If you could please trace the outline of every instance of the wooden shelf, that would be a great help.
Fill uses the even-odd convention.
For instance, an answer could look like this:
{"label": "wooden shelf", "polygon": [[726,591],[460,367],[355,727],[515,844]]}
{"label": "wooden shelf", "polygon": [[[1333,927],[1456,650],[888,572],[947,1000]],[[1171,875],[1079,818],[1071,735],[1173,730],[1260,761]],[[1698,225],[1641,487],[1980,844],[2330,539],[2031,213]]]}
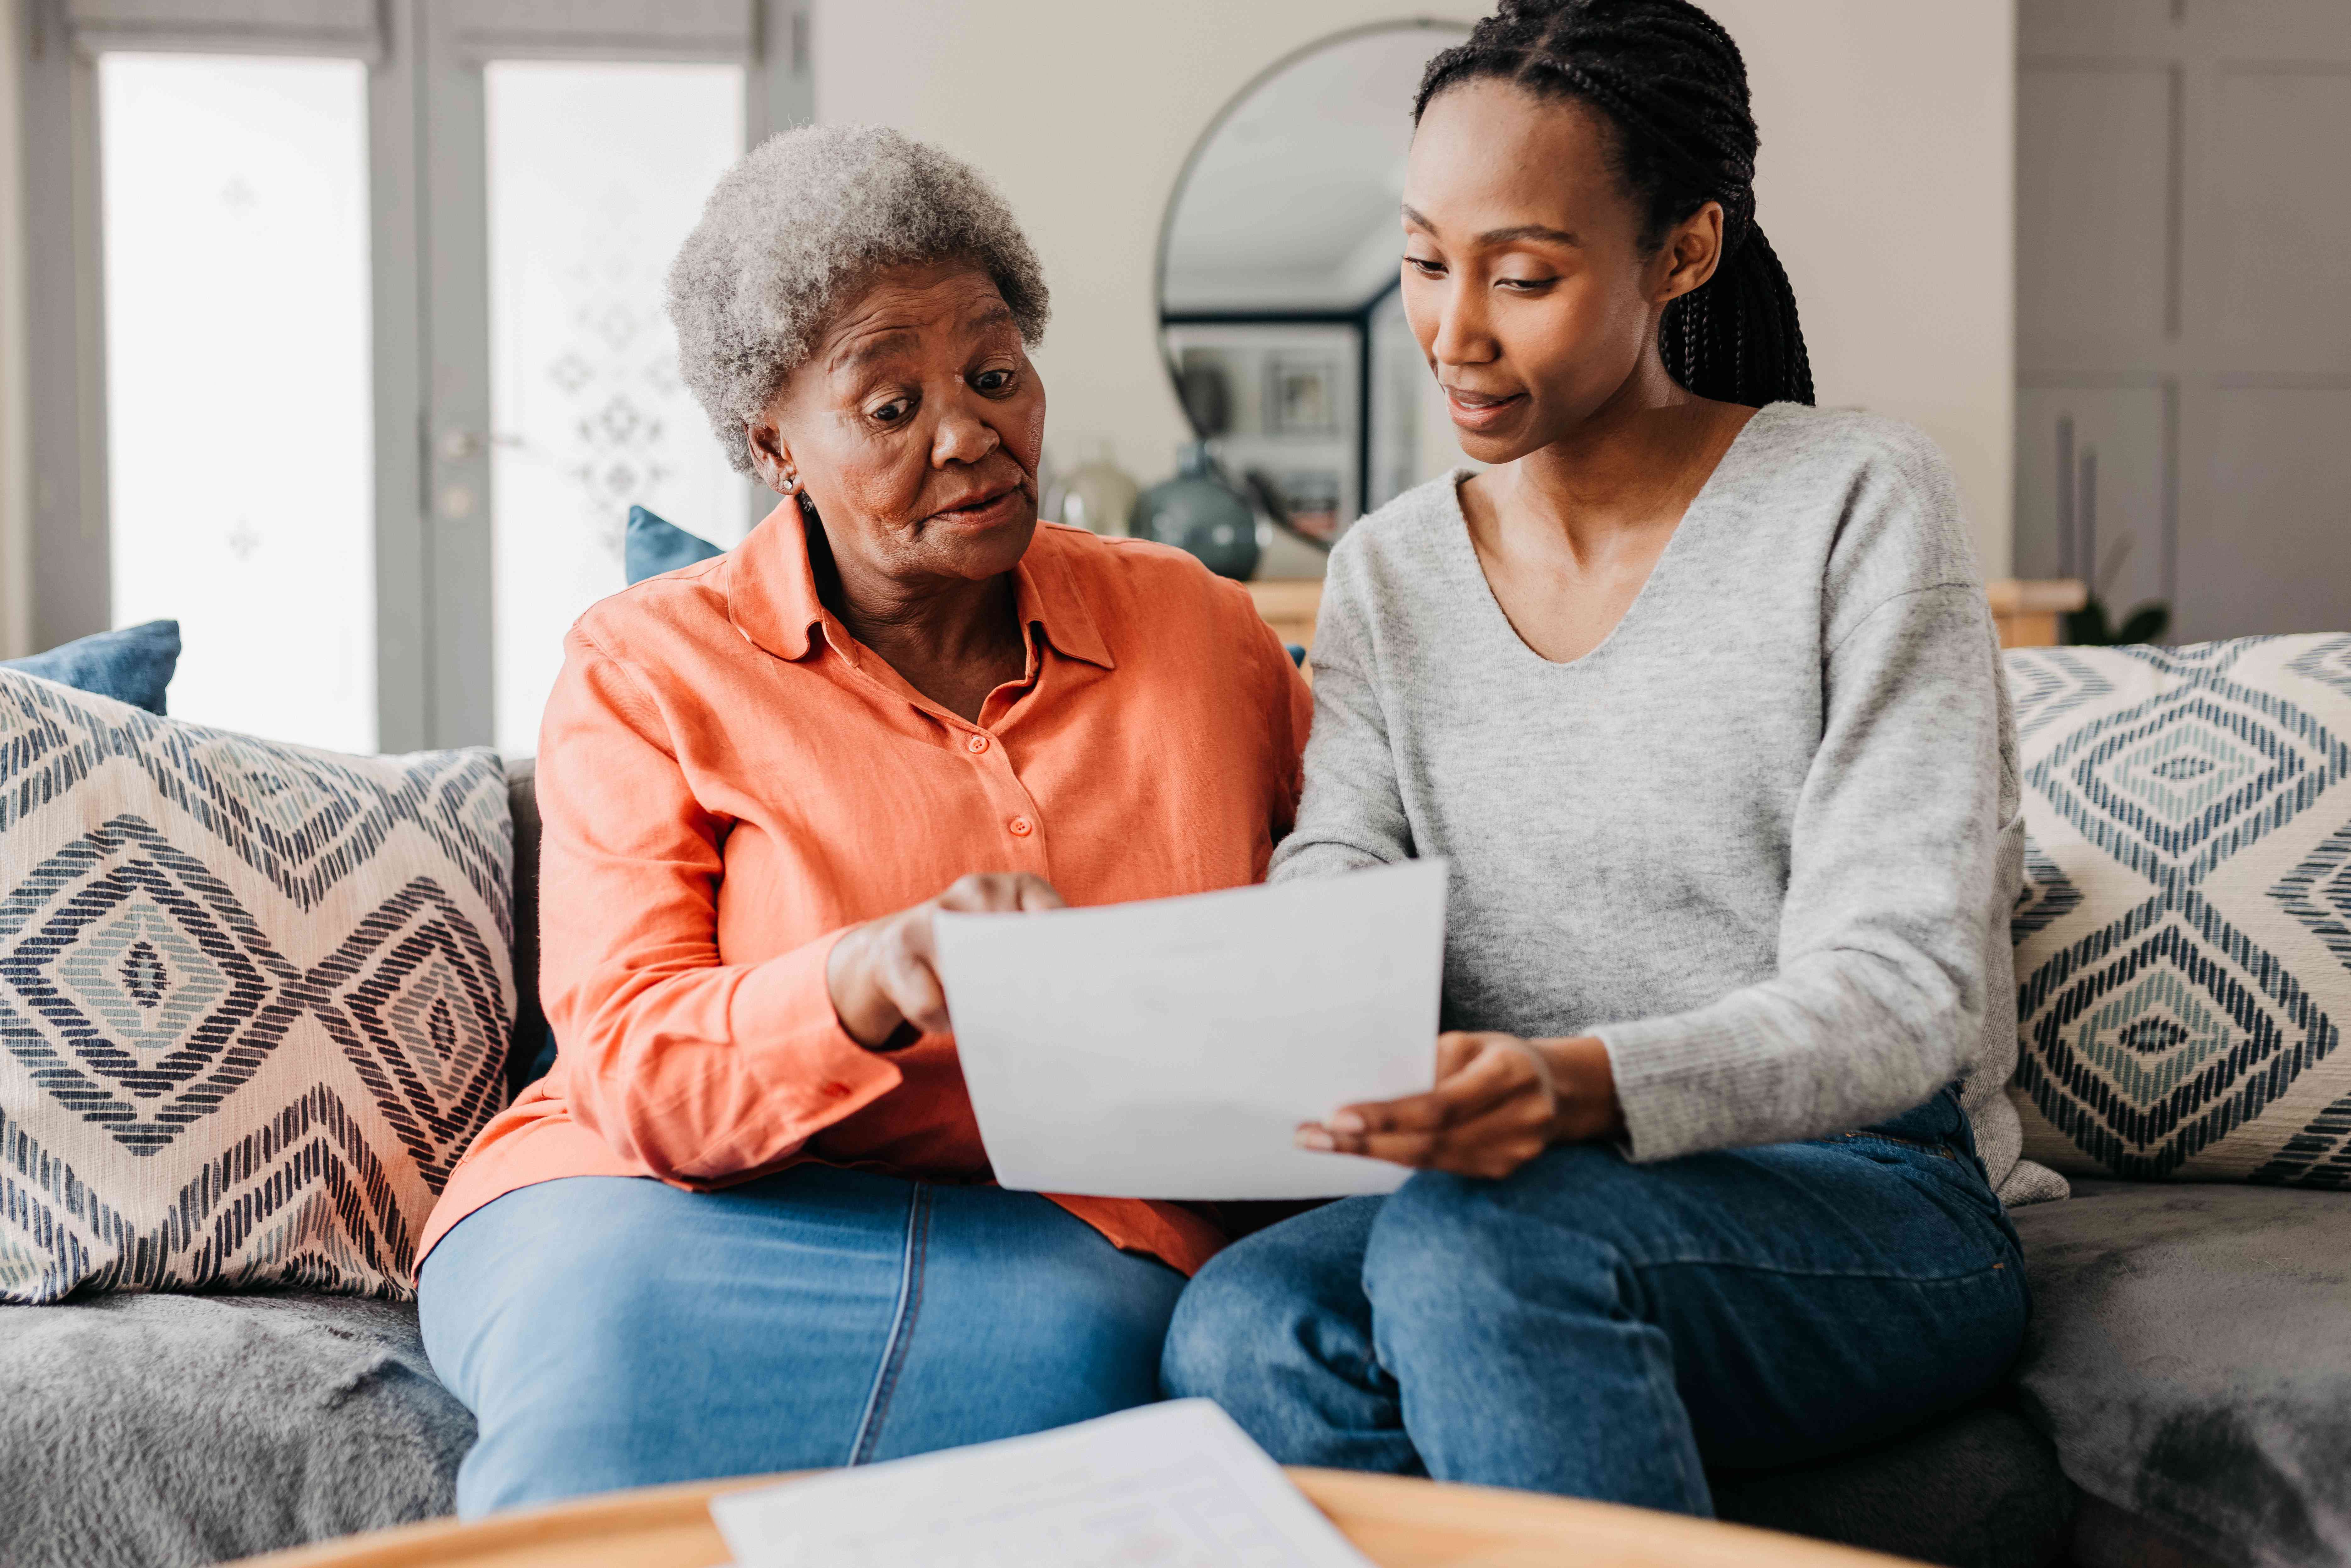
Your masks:
{"label": "wooden shelf", "polygon": [[2083,609],[2088,599],[2086,584],[2077,580],[1988,580],[1985,589],[2003,648],[2054,646],[2061,642],[2062,615]]}
{"label": "wooden shelf", "polygon": [[[2003,648],[2049,646],[2058,644],[2063,615],[2083,608],[2088,596],[2085,585],[2077,580],[2002,580],[1987,581],[1986,593]],[[1262,616],[1285,641],[1311,649],[1323,584],[1320,580],[1252,581],[1245,584]]]}
{"label": "wooden shelf", "polygon": [[1249,581],[1246,585],[1261,617],[1288,643],[1311,649],[1323,585],[1321,580]]}

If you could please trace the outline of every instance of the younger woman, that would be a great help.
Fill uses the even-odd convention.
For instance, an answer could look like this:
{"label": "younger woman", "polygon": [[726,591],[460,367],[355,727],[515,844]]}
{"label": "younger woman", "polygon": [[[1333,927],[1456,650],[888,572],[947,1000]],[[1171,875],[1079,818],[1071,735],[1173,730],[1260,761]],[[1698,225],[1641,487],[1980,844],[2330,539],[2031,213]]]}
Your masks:
{"label": "younger woman", "polygon": [[1947,465],[1919,433],[1865,413],[1817,412],[1790,285],[1754,218],[1755,131],[1740,51],[1687,0],[1509,0],[1425,76],[1404,204],[1403,303],[1479,474],[1424,486],[1361,524],[1333,555],[1316,652],[1316,707],[1301,818],[1274,862],[1280,879],[1440,855],[1453,870],[1438,1084],[1429,1094],[1341,1109],[1300,1143],[1422,1167],[1397,1195],[1323,1207],[1233,1246],[1203,1270],[1180,1303],[1162,1368],[1170,1392],[1216,1397],[1279,1458],[1709,1512],[1705,1465],[1784,1463],[1870,1439],[1972,1397],[2010,1363],[2028,1311],[2015,1239],[1996,1191],[2055,1178],[2017,1162],[2018,1123],[2001,1094],[2015,1050],[2007,919],[2022,841],[1997,644]]}

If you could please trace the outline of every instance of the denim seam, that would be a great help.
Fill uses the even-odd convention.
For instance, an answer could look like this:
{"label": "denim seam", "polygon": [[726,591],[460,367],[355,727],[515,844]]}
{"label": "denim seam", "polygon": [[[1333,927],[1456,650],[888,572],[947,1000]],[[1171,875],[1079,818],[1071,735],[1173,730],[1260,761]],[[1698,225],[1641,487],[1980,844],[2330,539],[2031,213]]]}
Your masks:
{"label": "denim seam", "polygon": [[1836,1135],[1840,1141],[1872,1139],[1896,1145],[1927,1153],[1947,1161],[1956,1159],[1956,1155],[1949,1147],[1896,1134],[1874,1131],[1854,1131]]}
{"label": "denim seam", "polygon": [[1654,1408],[1658,1431],[1671,1430],[1677,1415],[1690,1441],[1672,1444],[1687,1511],[1701,1517],[1712,1517],[1711,1488],[1705,1476],[1702,1458],[1692,1471],[1696,1438],[1694,1427],[1672,1372],[1670,1346],[1666,1353],[1666,1364],[1661,1366],[1651,1342],[1645,1337],[1635,1351]]}
{"label": "denim seam", "polygon": [[869,1462],[878,1445],[888,1406],[904,1364],[920,1304],[926,1251],[929,1205],[927,1184],[919,1181],[910,1184],[902,1278],[889,1336],[846,1462],[852,1466]]}
{"label": "denim seam", "polygon": [[1729,1259],[1698,1257],[1650,1260],[1625,1259],[1626,1266],[1638,1270],[1682,1268],[1733,1270],[1801,1279],[1855,1280],[1920,1285],[1959,1284],[1979,1280],[2005,1270],[2019,1260],[2013,1256],[1986,1265],[1949,1274],[1916,1275],[1876,1270],[1838,1270],[1792,1267]]}

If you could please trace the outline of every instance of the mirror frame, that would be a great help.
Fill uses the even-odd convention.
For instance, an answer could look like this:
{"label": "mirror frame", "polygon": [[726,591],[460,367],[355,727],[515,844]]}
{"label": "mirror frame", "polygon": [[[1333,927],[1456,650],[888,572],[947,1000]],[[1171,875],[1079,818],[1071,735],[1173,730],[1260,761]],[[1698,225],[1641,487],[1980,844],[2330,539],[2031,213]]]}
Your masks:
{"label": "mirror frame", "polygon": [[[1230,95],[1191,144],[1163,204],[1155,255],[1151,304],[1162,367],[1185,423],[1196,441],[1209,439],[1200,428],[1184,394],[1180,367],[1167,347],[1167,329],[1173,326],[1248,324],[1253,322],[1351,327],[1356,334],[1355,465],[1359,504],[1370,495],[1373,427],[1370,317],[1387,291],[1360,308],[1310,310],[1168,312],[1165,303],[1173,222],[1192,174],[1206,151],[1238,110],[1267,84],[1296,64],[1332,46],[1367,36],[1418,30],[1455,34],[1466,41],[1474,24],[1448,18],[1411,16],[1353,26],[1318,37],[1287,51],[1252,75]],[[1330,543],[1301,533],[1298,537],[1327,551]]]}

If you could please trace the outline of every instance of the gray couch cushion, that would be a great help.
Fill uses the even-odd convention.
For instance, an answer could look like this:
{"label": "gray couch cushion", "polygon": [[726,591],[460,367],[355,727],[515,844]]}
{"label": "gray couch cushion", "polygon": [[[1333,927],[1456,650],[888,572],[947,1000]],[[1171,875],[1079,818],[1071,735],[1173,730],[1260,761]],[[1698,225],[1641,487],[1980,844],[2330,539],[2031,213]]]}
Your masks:
{"label": "gray couch cushion", "polygon": [[1843,1542],[1949,1568],[2045,1568],[2064,1558],[2076,1498],[2047,1439],[2013,1412],[1990,1400],[1866,1449],[1782,1470],[1710,1475],[1717,1513],[1723,1520]]}
{"label": "gray couch cushion", "polygon": [[146,1568],[204,1563],[450,1512],[456,1465],[475,1437],[471,1415],[434,1379],[417,1335],[413,1306],[345,1297],[125,1294],[57,1305],[0,1307],[0,1564],[7,1568]]}
{"label": "gray couch cushion", "polygon": [[2018,1377],[2026,1407],[2056,1441],[2067,1474],[2088,1493],[2158,1524],[2222,1563],[2351,1565],[2351,1194],[2244,1186],[2076,1181],[2074,1199],[2017,1211],[2036,1309]]}

